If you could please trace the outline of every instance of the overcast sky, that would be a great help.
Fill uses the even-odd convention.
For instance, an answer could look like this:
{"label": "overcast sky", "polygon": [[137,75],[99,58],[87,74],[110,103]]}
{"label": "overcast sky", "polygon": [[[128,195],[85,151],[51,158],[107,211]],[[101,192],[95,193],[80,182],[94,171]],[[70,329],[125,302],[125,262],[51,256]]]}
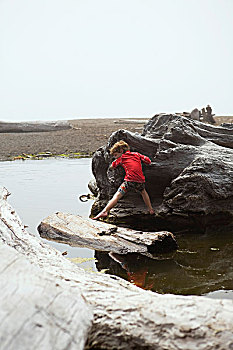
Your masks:
{"label": "overcast sky", "polygon": [[233,0],[0,0],[0,120],[10,121],[67,119],[91,117],[138,116],[152,117],[155,113],[188,111],[211,104],[214,114],[223,115],[233,115]]}

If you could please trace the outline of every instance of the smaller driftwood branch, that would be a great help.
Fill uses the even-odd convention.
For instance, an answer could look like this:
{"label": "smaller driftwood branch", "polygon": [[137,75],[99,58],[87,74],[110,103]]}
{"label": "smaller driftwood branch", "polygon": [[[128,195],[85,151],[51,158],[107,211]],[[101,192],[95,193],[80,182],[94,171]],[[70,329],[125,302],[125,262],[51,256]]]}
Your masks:
{"label": "smaller driftwood branch", "polygon": [[130,253],[139,253],[153,258],[153,253],[165,253],[173,251],[177,249],[177,243],[172,233],[166,231],[158,232],[142,232],[120,227],[102,222],[84,218],[78,215],[66,214],[59,212],[48,217],[42,221],[38,228],[39,233],[42,238],[44,238],[82,247],[86,247],[97,250],[104,251],[111,251],[115,253],[125,254]]}

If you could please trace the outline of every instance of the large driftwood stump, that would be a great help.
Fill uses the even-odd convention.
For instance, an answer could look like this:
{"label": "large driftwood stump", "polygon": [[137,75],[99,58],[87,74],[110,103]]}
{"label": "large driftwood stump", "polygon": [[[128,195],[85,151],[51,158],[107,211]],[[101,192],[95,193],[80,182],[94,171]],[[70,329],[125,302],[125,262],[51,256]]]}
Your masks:
{"label": "large driftwood stump", "polygon": [[[122,181],[124,174],[123,168],[112,171],[107,170],[112,160],[109,154],[110,147],[117,141],[121,139],[127,142],[130,146],[132,151],[137,151],[150,157],[152,165],[143,167],[146,179],[146,186],[157,214],[153,219],[149,215],[145,215],[145,207],[140,195],[132,193],[126,195],[111,212],[113,214],[108,217],[108,222],[130,224],[133,228],[143,217],[143,226],[147,224],[154,229],[168,229],[173,232],[187,228],[196,230],[204,230],[218,226],[227,226],[232,229],[233,223],[233,136],[232,128],[217,127],[177,115],[155,115],[145,126],[142,135],[129,132],[125,130],[120,130],[112,134],[106,146],[97,150],[93,156],[92,167],[98,189],[98,195],[92,209],[93,215],[102,209]],[[93,185],[89,184],[91,190]]]}
{"label": "large driftwood stump", "polygon": [[[169,295],[161,295],[140,289],[114,276],[110,276],[98,273],[88,273],[64,258],[62,254],[27,232],[14,210],[6,201],[7,193],[6,189],[1,189],[0,194],[0,238],[1,246],[8,253],[7,246],[11,247],[10,252],[14,251],[16,258],[24,256],[28,263],[23,265],[21,276],[31,270],[35,273],[40,280],[49,275],[48,279],[61,285],[68,293],[72,289],[73,297],[80,290],[87,304],[95,314],[92,326],[87,338],[86,349],[145,349],[194,350],[231,349],[233,345],[233,305],[231,300],[214,300],[201,297],[188,297]],[[77,301],[63,314],[63,325],[75,324],[76,320],[74,315]],[[26,335],[35,339],[41,331],[40,326],[35,326],[33,330],[34,334],[29,333],[25,335],[22,330],[17,342],[23,344]],[[61,307],[70,305],[69,294],[57,298],[57,305]],[[41,291],[40,306],[43,300],[49,300],[51,292],[48,287]],[[47,313],[48,321],[51,327],[53,315],[51,304]],[[11,328],[16,320],[8,312],[8,320],[12,321]],[[61,349],[54,338],[53,349]],[[3,339],[5,335],[5,328],[1,327],[0,334]],[[30,317],[25,325],[30,329],[30,322],[35,322]],[[11,300],[11,294],[5,293],[6,301]],[[3,273],[7,265],[2,265],[1,272]],[[74,347],[67,345],[62,348],[73,349]],[[21,290],[23,295],[27,295],[26,291]],[[31,348],[36,348],[36,344],[32,344]],[[65,329],[60,329],[62,335]],[[55,339],[58,333],[53,333]],[[44,320],[39,319],[38,324]],[[35,305],[31,300],[30,305]],[[39,266],[41,273],[37,270]],[[41,287],[43,282],[39,281]],[[5,275],[5,279],[9,277]]]}
{"label": "large driftwood stump", "polygon": [[120,227],[102,222],[86,219],[80,216],[76,215],[61,213],[56,213],[44,219],[41,223],[38,228],[39,233],[42,238],[53,240],[64,243],[67,243],[74,246],[85,247],[101,251],[110,251],[121,254],[134,253],[139,253],[153,258],[153,254],[158,253],[166,253],[171,252],[177,249],[177,244],[172,233],[164,231],[151,233],[149,232],[139,232],[125,228]]}

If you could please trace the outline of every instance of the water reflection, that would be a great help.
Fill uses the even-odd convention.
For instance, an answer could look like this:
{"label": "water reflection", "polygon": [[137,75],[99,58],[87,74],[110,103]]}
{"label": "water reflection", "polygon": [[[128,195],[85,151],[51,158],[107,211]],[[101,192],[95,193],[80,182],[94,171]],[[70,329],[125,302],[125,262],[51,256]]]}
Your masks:
{"label": "water reflection", "polygon": [[[203,295],[207,294],[211,297],[218,297],[218,295],[210,293],[217,290],[228,291],[227,297],[233,298],[233,264],[232,260],[233,250],[232,234],[227,233],[220,237],[218,234],[181,236],[177,237],[179,249],[172,258],[163,260],[151,259],[141,255],[133,254],[122,255],[111,253],[95,252],[95,256],[98,261],[97,266],[98,270],[107,269],[107,273],[117,275],[144,289],[149,289],[161,293],[170,293],[186,295]],[[224,297],[224,292],[222,292],[220,297]]]}

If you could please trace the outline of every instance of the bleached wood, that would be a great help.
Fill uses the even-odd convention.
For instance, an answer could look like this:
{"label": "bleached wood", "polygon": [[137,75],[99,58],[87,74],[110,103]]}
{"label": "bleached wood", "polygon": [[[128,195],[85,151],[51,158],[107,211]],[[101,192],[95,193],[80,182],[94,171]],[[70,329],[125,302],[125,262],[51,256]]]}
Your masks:
{"label": "bleached wood", "polygon": [[4,189],[0,198],[0,213],[1,219],[0,240],[24,255],[32,263],[62,282],[74,291],[80,289],[87,303],[92,309],[94,313],[94,319],[92,328],[88,335],[87,349],[147,349],[192,350],[233,349],[233,303],[229,300],[214,300],[202,297],[189,296],[161,295],[143,290],[117,277],[96,273],[86,272],[66,259],[57,251],[27,232],[24,228],[17,215],[4,198]]}
{"label": "bleached wood", "polygon": [[121,227],[94,220],[84,218],[78,215],[68,214],[59,212],[42,220],[38,228],[41,237],[48,239],[70,244],[102,251],[110,251],[124,254],[133,252],[142,254],[147,256],[153,258],[152,253],[170,252],[176,250],[177,244],[172,233],[166,231],[156,232],[140,232],[126,228]]}
{"label": "bleached wood", "polygon": [[0,278],[1,282],[0,305],[0,349],[15,350],[48,349],[83,349],[85,344],[88,332],[92,323],[93,315],[90,309],[85,302],[78,289],[74,290],[59,279],[36,266],[32,264],[21,254],[5,244],[0,244]]}

